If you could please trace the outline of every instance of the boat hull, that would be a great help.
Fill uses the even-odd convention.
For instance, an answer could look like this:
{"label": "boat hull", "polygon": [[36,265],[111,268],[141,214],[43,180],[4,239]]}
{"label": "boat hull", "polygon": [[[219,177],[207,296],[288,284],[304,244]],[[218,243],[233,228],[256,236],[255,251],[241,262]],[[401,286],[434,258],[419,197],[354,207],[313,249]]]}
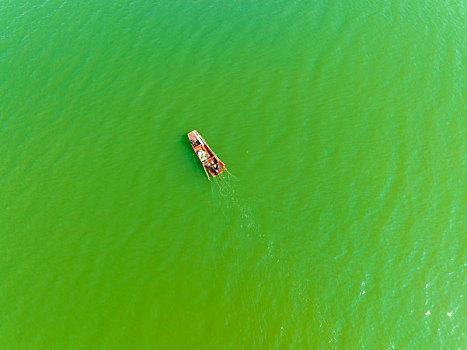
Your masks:
{"label": "boat hull", "polygon": [[188,133],[188,137],[195,153],[198,157],[209,180],[213,177],[219,176],[226,168],[224,164],[217,156],[212,150],[201,135],[195,130],[191,131],[193,132]]}

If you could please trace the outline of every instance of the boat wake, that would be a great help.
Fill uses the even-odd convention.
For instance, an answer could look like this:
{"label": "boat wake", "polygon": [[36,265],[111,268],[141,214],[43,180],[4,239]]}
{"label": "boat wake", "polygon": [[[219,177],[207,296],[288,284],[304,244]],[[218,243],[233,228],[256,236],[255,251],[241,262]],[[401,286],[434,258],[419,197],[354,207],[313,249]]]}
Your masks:
{"label": "boat wake", "polygon": [[[279,288],[279,292],[288,292],[296,305],[300,304],[303,300],[307,300],[306,307],[295,308],[289,320],[283,320],[284,325],[291,324],[298,318],[313,315],[313,321],[328,335],[330,348],[337,349],[337,340],[335,331],[321,310],[320,305],[309,298],[309,286],[306,281],[302,281],[303,277],[288,263],[277,237],[271,237],[261,226],[255,218],[254,211],[250,205],[248,198],[241,193],[241,181],[229,173],[211,182],[211,188],[216,209],[219,214],[217,243],[216,252],[223,261],[227,262],[225,268],[222,272],[224,280],[224,294],[226,305],[235,305],[235,313],[247,315],[249,321],[247,327],[249,336],[259,340],[259,345],[263,342],[261,329],[268,326],[269,320],[262,317],[262,311],[259,305],[270,302],[269,296]],[[277,285],[277,280],[287,280],[292,283],[285,290]],[[276,340],[280,344],[283,334],[283,325]],[[233,322],[229,313],[226,317],[226,323]]]}
{"label": "boat wake", "polygon": [[242,230],[247,234],[251,234],[255,232],[259,233],[259,226],[253,218],[252,211],[246,200],[241,200],[236,190],[238,186],[239,181],[237,177],[228,171],[226,175],[211,182],[211,188],[212,192],[216,197],[221,199],[219,202],[222,207],[221,211],[224,217],[229,216],[228,220],[230,223],[232,214],[240,218],[239,223]]}
{"label": "boat wake", "polygon": [[[227,262],[223,275],[225,279],[224,290],[225,302],[229,305],[240,305],[235,307],[237,313],[243,313],[247,315],[254,315],[251,321],[252,329],[259,329],[264,320],[260,318],[261,313],[256,302],[259,298],[257,286],[251,283],[251,275],[258,267],[258,258],[257,253],[259,248],[263,243],[261,226],[255,219],[253,212],[248,200],[240,192],[240,180],[230,173],[225,173],[221,177],[211,180],[211,188],[219,219],[217,228],[218,246],[217,253],[220,254],[222,260]],[[226,318],[227,323],[234,322],[235,313],[229,314]]]}

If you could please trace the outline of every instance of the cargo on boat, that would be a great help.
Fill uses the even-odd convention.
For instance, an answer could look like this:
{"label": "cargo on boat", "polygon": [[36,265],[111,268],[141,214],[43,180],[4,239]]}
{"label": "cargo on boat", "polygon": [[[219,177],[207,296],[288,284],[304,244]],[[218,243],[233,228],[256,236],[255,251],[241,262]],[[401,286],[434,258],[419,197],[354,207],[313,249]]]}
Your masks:
{"label": "cargo on boat", "polygon": [[204,170],[209,180],[211,179],[210,176],[215,177],[221,174],[226,168],[224,164],[211,149],[206,142],[196,130],[191,131],[193,132],[188,133],[188,137],[195,152],[202,164]]}

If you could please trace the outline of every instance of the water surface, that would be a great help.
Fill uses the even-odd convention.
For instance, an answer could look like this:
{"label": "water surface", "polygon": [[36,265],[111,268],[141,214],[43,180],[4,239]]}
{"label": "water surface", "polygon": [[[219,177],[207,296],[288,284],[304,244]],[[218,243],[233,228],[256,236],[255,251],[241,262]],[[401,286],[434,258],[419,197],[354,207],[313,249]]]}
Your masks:
{"label": "water surface", "polygon": [[[467,199],[466,42],[466,1],[267,1],[174,1],[93,2],[24,0],[0,2],[0,155],[0,347],[4,349],[360,349],[461,349],[467,344],[465,324]],[[184,135],[196,128],[232,172],[221,180],[208,182]]]}

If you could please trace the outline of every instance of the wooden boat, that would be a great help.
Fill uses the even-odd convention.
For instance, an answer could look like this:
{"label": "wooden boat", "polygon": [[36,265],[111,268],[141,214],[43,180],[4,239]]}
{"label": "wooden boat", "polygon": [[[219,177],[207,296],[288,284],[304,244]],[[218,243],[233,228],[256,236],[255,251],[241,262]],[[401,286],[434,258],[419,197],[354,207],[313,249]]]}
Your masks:
{"label": "wooden boat", "polygon": [[226,168],[224,164],[211,149],[206,142],[196,130],[191,131],[193,132],[188,133],[188,137],[195,152],[202,164],[205,172],[209,180],[211,179],[210,176],[215,177],[221,174]]}

